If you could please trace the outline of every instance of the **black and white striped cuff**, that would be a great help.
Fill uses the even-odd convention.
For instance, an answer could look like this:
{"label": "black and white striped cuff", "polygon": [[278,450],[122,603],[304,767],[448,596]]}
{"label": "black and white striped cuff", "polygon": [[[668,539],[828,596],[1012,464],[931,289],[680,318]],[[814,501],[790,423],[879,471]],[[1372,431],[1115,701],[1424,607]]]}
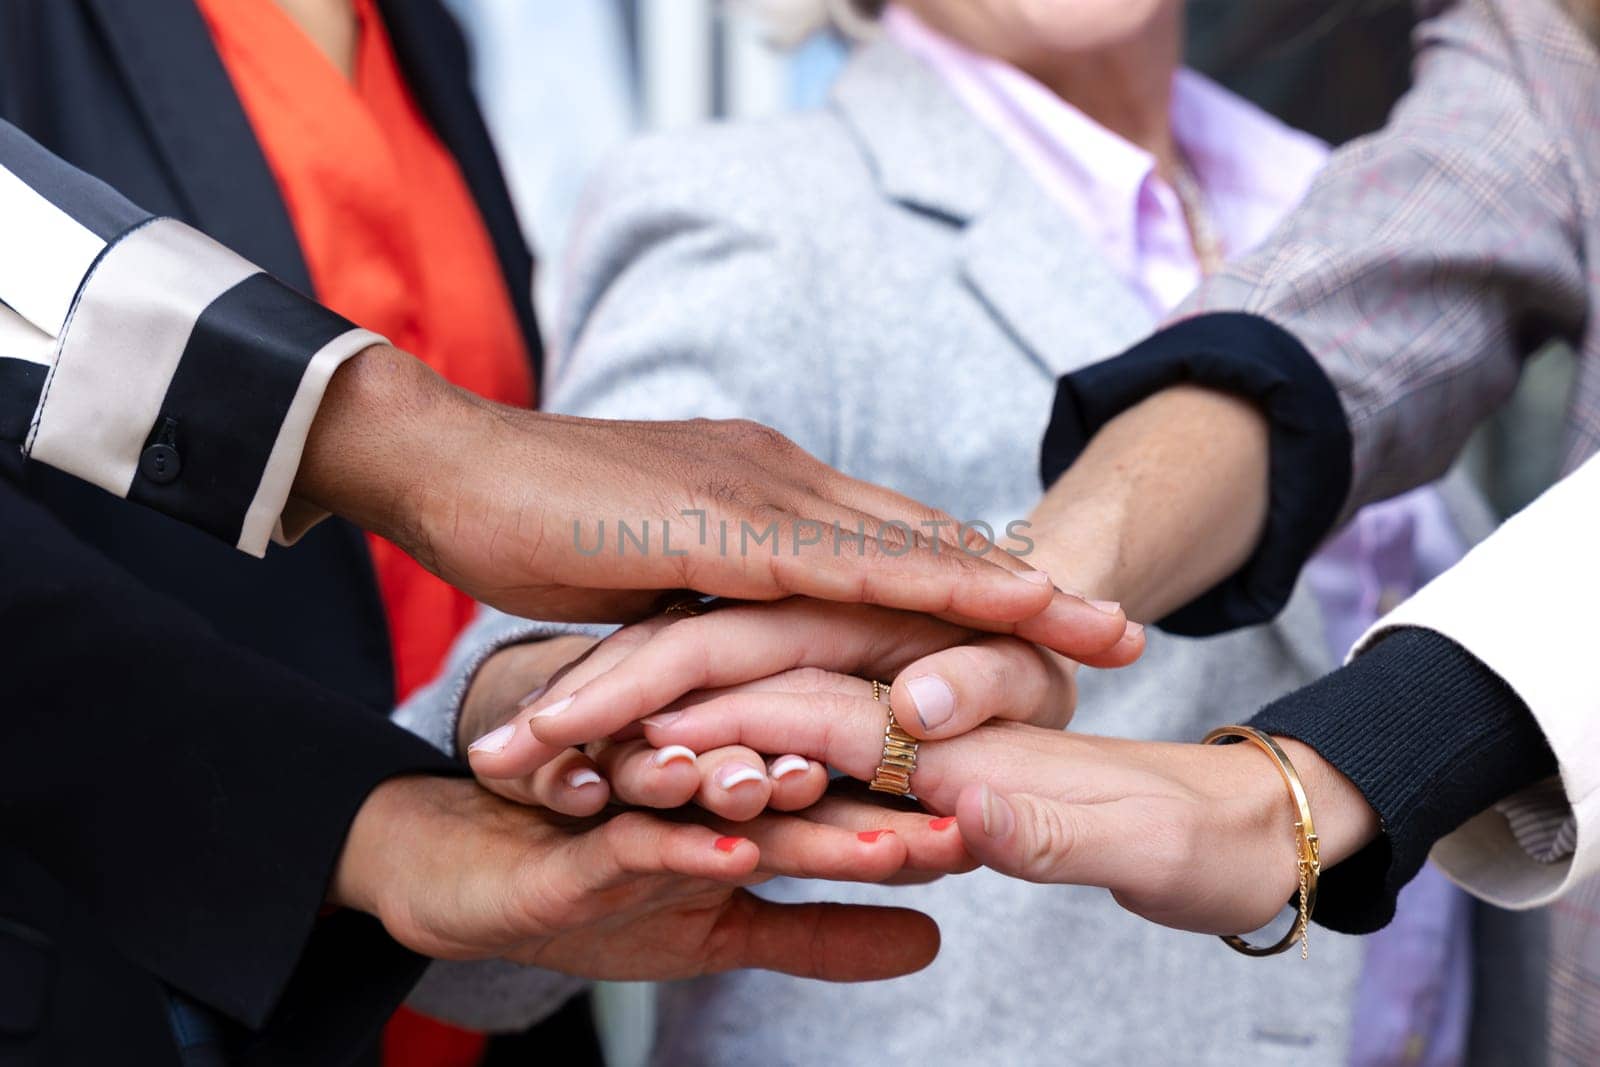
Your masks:
{"label": "black and white striped cuff", "polygon": [[309,430],[330,377],[343,360],[384,339],[351,323],[288,287],[197,231],[175,220],[159,217],[130,231],[102,252],[80,289],[58,340],[54,362],[38,385],[38,400],[23,448],[30,457],[210,532],[253,555],[264,555],[289,496]]}

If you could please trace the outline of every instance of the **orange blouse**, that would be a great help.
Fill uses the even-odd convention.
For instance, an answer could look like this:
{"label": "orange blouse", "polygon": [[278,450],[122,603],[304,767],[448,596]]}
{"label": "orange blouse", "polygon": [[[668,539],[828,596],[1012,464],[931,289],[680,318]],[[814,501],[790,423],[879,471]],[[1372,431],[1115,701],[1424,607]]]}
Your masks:
{"label": "orange blouse", "polygon": [[[373,0],[352,0],[361,25],[354,78],[348,80],[273,0],[197,0],[279,188],[303,251],[318,300],[418,357],[455,384],[504,403],[529,406],[535,398],[526,348],[489,236],[466,182],[412,99]],[[428,573],[392,544],[372,536],[370,544],[392,643],[397,697],[402,698],[435,674],[453,638],[472,616],[472,601]]]}

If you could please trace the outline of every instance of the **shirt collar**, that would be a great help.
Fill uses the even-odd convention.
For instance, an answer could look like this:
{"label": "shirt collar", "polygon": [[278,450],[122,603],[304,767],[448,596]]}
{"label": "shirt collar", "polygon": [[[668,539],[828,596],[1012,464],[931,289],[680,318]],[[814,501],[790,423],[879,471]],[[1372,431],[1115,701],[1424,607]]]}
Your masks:
{"label": "shirt collar", "polygon": [[[1181,211],[1171,190],[1156,176],[1154,156],[1090,119],[1023,71],[942,35],[901,5],[891,4],[883,16],[883,30],[892,41],[928,65],[1090,236],[1119,272],[1131,280],[1142,278],[1147,258],[1146,232],[1156,219]],[[1172,103],[1173,129],[1206,198],[1227,253],[1234,256],[1256,245],[1300,197],[1327,155],[1326,145],[1292,129],[1193,71],[1180,70],[1174,80]]]}

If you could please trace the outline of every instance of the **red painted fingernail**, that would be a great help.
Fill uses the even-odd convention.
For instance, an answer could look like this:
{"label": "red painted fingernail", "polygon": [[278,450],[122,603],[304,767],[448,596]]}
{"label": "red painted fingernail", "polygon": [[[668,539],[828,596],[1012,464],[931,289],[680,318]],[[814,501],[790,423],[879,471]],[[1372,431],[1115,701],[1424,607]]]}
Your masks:
{"label": "red painted fingernail", "polygon": [[942,831],[947,829],[956,824],[958,820],[956,816],[947,816],[934,819],[930,821],[930,828],[937,831]]}
{"label": "red painted fingernail", "polygon": [[715,842],[715,847],[720,851],[727,853],[733,852],[745,839],[741,837],[733,836],[721,836]]}
{"label": "red painted fingernail", "polygon": [[894,833],[893,829],[879,829],[877,830],[858,832],[857,836],[862,842],[870,844],[877,842],[882,835]]}

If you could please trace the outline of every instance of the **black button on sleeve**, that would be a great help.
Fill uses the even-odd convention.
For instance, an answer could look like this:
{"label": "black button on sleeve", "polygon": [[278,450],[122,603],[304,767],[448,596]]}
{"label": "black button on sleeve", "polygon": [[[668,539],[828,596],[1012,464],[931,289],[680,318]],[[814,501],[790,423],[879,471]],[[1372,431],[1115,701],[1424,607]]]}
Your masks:
{"label": "black button on sleeve", "polygon": [[177,421],[169,417],[162,419],[152,441],[142,452],[138,467],[140,475],[149,482],[159,485],[169,485],[178,478],[182,469],[181,457],[177,447]]}

